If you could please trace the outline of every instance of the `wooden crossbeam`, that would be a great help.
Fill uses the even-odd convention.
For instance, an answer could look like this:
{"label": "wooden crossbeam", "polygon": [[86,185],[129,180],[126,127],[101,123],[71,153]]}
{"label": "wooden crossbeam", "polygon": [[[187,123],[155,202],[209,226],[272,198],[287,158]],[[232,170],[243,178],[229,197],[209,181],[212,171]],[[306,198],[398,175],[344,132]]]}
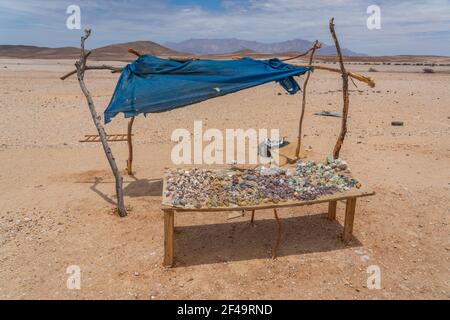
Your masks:
{"label": "wooden crossbeam", "polygon": [[[128,141],[128,135],[126,134],[108,134],[107,137],[107,141],[110,142],[117,142]],[[84,135],[84,138],[80,140],[78,141],[82,143],[89,142],[101,142],[99,135],[93,135],[87,134],[89,135]],[[131,134],[132,137],[135,134]]]}

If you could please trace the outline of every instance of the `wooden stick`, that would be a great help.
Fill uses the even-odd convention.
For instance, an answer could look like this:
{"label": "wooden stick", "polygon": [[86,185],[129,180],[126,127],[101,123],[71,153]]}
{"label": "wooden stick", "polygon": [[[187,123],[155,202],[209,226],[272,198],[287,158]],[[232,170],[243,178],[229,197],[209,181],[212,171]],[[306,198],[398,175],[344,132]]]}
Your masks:
{"label": "wooden stick", "polygon": [[132,136],[132,127],[135,119],[134,115],[130,120],[128,124],[127,139],[128,148],[129,152],[129,156],[127,162],[127,171],[128,175],[132,175],[132,167],[133,155]]}
{"label": "wooden stick", "polygon": [[255,210],[252,210],[251,217],[251,219],[250,224],[253,225],[254,225],[254,220]]}
{"label": "wooden stick", "polygon": [[[87,66],[85,67],[85,71],[88,70],[111,70],[111,73],[121,72],[123,69],[124,68],[110,66],[108,65],[102,65],[98,66]],[[72,71],[60,77],[61,80],[64,80],[73,75],[77,73],[77,70],[72,70]]]}
{"label": "wooden stick", "polygon": [[128,48],[128,52],[133,54],[139,57],[141,56],[141,54],[132,48]]}
{"label": "wooden stick", "polygon": [[293,57],[282,59],[280,60],[283,61],[287,61],[299,58],[299,57],[306,56],[308,53],[313,52],[317,49],[321,48],[321,44],[316,40],[312,47],[305,52],[300,54]]}
{"label": "wooden stick", "polygon": [[272,257],[274,260],[277,256],[278,247],[279,247],[281,241],[282,233],[282,225],[280,220],[277,214],[277,210],[278,209],[274,208],[274,214],[278,227],[278,231],[276,243],[273,249],[272,253]]}
{"label": "wooden stick", "polygon": [[[182,56],[178,57],[174,56],[170,56],[166,58],[168,59],[168,60],[180,62],[184,62],[196,60],[200,60],[199,58],[193,57],[188,57]],[[233,57],[230,59],[234,59],[234,57]]]}
{"label": "wooden stick", "polygon": [[333,155],[334,159],[339,158],[339,154],[347,132],[347,123],[349,104],[348,81],[349,74],[347,72],[344,65],[341,50],[340,45],[335,32],[334,25],[334,18],[332,18],[329,23],[330,31],[334,41],[339,59],[339,62],[342,75],[343,85],[343,110],[342,115],[341,130],[336,143],[333,151]]}
{"label": "wooden stick", "polygon": [[100,122],[101,118],[96,112],[94,103],[91,95],[84,82],[84,75],[86,68],[86,59],[88,55],[85,52],[85,42],[91,33],[91,29],[86,29],[84,36],[81,37],[81,52],[80,59],[75,63],[77,71],[77,77],[82,91],[85,95],[92,118],[98,132],[105,153],[112,170],[115,177],[116,192],[117,198],[117,207],[119,215],[122,217],[128,215],[124,204],[123,192],[122,185],[123,181],[117,166],[111,150],[107,141],[107,135],[104,128]]}
{"label": "wooden stick", "polygon": [[[311,71],[308,71],[306,78],[303,85],[302,107],[301,112],[299,123],[298,134],[298,140],[295,154],[297,159],[299,158],[302,140],[302,126],[305,112],[306,104],[306,94],[307,84],[308,84],[311,73]],[[311,66],[313,61],[314,56],[316,49],[318,49],[321,47],[318,41],[319,40],[316,40],[313,47],[311,52],[308,66]]]}
{"label": "wooden stick", "polygon": [[[369,77],[364,76],[357,73],[346,71],[347,75],[352,78],[365,83],[369,85],[371,88],[375,87],[375,83],[373,79]],[[311,66],[315,69],[313,70],[321,70],[333,72],[342,74],[342,70],[340,69],[333,68],[321,66]]]}

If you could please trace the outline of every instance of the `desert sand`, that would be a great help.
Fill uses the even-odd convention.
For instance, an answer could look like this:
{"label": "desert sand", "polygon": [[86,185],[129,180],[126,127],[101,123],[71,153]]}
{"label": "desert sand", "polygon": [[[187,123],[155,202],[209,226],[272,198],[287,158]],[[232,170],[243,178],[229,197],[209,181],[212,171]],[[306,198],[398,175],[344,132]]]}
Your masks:
{"label": "desert sand", "polygon": [[[161,179],[166,167],[173,167],[170,158],[172,131],[177,128],[193,129],[193,120],[202,120],[206,128],[279,128],[281,134],[295,139],[300,108],[301,95],[289,96],[276,84],[269,84],[165,113],[137,117],[135,124],[135,178],[124,175],[126,204],[129,209],[128,217],[120,218],[115,213],[115,196],[113,179],[100,144],[77,142],[85,134],[96,134],[86,103],[75,77],[62,82],[58,77],[74,68],[72,60],[36,60],[0,59],[0,163],[0,299],[232,299],[309,299],[318,298],[341,299],[450,299],[450,196],[450,67],[434,67],[436,74],[424,74],[421,66],[376,65],[378,72],[368,73],[368,65],[350,65],[350,69],[372,76],[378,85],[372,89],[359,82],[357,89],[351,84],[349,131],[340,156],[349,163],[353,175],[376,191],[376,196],[358,200],[353,241],[348,246],[341,243],[344,203],[338,203],[337,221],[326,220],[326,205],[278,210],[284,225],[284,237],[276,261],[269,258],[276,235],[276,225],[271,211],[256,212],[256,227],[249,226],[249,214],[232,220],[224,213],[186,213],[176,216],[175,268],[169,269],[162,267],[163,247],[163,221],[161,211]],[[340,126],[340,119],[312,115],[323,110],[340,112],[342,107],[341,82],[338,74],[316,71],[309,82],[307,108],[304,126],[305,144],[315,158],[323,159],[332,151]],[[86,78],[100,114],[108,103],[118,77],[105,71],[88,71]],[[78,265],[81,269],[81,290],[69,290],[66,285],[69,265]],[[381,290],[367,288],[367,267],[377,265],[381,271]],[[128,150],[125,142],[111,144],[120,169],[125,169]],[[120,115],[105,129],[110,133],[125,133],[127,121]],[[393,120],[404,121],[404,127],[390,126]]]}

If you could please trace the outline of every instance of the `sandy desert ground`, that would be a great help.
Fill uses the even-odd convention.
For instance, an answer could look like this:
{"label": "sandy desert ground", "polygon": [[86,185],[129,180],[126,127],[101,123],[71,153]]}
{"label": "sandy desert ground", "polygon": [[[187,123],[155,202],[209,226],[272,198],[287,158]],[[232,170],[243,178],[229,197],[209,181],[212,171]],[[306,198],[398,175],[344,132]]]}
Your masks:
{"label": "sandy desert ground", "polygon": [[[270,84],[169,112],[137,118],[135,122],[135,178],[125,176],[125,192],[129,215],[123,219],[115,215],[113,179],[100,144],[78,143],[83,134],[96,133],[86,103],[75,77],[62,82],[58,77],[73,68],[73,61],[0,59],[0,229],[0,299],[168,299],[173,298],[222,299],[309,299],[318,298],[341,299],[450,299],[450,67],[435,67],[436,74],[423,74],[422,67],[402,66],[376,66],[377,72],[369,73],[378,83],[372,90],[363,84],[351,88],[349,131],[340,156],[348,161],[355,176],[376,191],[376,196],[362,199],[357,204],[353,241],[347,246],[340,242],[344,203],[338,203],[338,222],[326,220],[326,205],[279,210],[285,227],[283,243],[276,261],[269,258],[276,235],[276,226],[271,211],[262,211],[256,214],[256,227],[249,227],[249,215],[231,220],[226,213],[185,213],[176,217],[175,268],[167,269],[161,265],[163,252],[163,222],[160,210],[161,194],[161,177],[166,167],[170,167],[171,133],[176,128],[193,129],[193,120],[203,120],[205,128],[279,128],[283,136],[296,137],[301,96],[287,96],[277,84]],[[311,78],[305,123],[306,145],[311,146],[313,156],[324,159],[331,151],[340,127],[340,119],[313,115],[317,110],[341,111],[340,79],[338,75],[316,71]],[[87,74],[87,81],[100,113],[107,106],[118,75],[95,71]],[[69,290],[66,285],[69,265],[78,265],[81,269],[81,290]],[[367,288],[367,269],[372,264],[381,268],[381,290]],[[124,142],[111,145],[119,166],[124,169],[127,156],[127,146]],[[106,128],[109,133],[125,133],[127,121],[119,116]],[[369,66],[352,65],[351,70],[366,72]],[[391,120],[405,121],[402,127],[391,127]]]}

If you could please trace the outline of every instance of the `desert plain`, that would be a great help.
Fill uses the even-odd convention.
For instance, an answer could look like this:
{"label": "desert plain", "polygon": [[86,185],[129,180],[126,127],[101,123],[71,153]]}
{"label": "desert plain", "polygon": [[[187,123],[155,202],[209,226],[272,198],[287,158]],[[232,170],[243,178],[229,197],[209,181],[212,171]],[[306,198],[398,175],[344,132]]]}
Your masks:
{"label": "desert plain", "polygon": [[[272,83],[168,112],[137,117],[134,126],[134,176],[127,176],[125,170],[128,150],[125,142],[111,143],[112,150],[124,177],[124,190],[128,216],[123,218],[116,215],[114,181],[100,143],[79,143],[84,134],[97,134],[75,76],[63,81],[58,78],[73,69],[73,60],[0,59],[0,299],[375,299],[449,299],[450,293],[450,66],[434,66],[434,73],[423,73],[423,66],[401,65],[375,65],[376,72],[368,72],[369,65],[349,64],[348,69],[371,76],[377,82],[374,89],[362,83],[350,84],[350,112],[347,136],[340,156],[348,162],[353,175],[376,192],[375,196],[358,200],[352,241],[348,246],[341,243],[344,203],[338,203],[337,222],[326,219],[326,205],[278,210],[284,226],[283,240],[277,259],[271,260],[270,254],[276,235],[276,226],[271,210],[257,212],[255,227],[249,226],[249,213],[232,219],[224,213],[184,213],[176,216],[175,268],[163,268],[163,219],[161,211],[162,176],[168,167],[174,167],[169,156],[173,145],[170,134],[179,127],[192,131],[194,120],[202,120],[205,128],[278,128],[281,134],[296,139],[301,95],[288,96],[279,85]],[[312,74],[308,87],[308,102],[304,125],[304,144],[312,157],[323,159],[331,152],[340,128],[340,118],[315,116],[315,111],[342,111],[341,81],[338,74],[317,71]],[[107,105],[119,75],[103,71],[87,71],[86,80],[100,114]],[[67,289],[67,268],[72,265],[80,266],[81,289]],[[127,120],[120,115],[105,127],[108,133],[126,133]],[[381,289],[367,287],[370,266],[377,266],[381,272]],[[403,121],[404,126],[392,126],[391,121]]]}

